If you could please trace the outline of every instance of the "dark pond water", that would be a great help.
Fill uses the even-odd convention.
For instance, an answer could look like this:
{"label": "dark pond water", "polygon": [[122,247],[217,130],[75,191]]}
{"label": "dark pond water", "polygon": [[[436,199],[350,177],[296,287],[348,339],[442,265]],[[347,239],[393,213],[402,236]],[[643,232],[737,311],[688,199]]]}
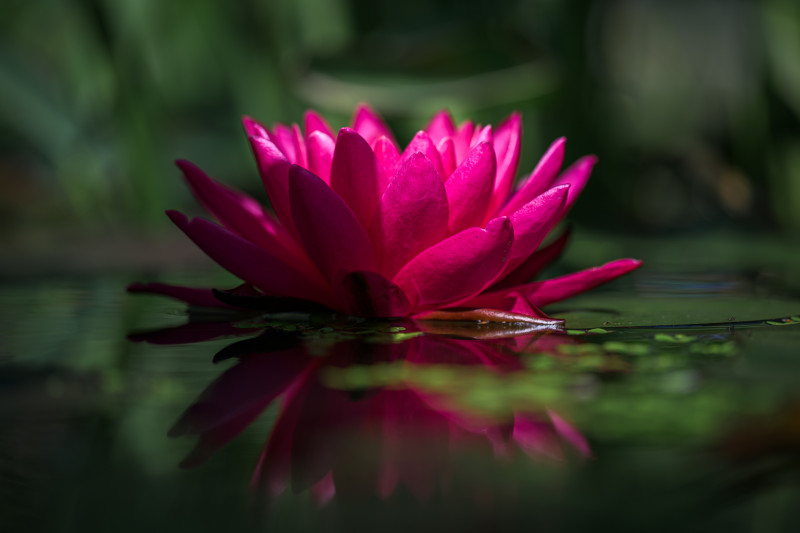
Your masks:
{"label": "dark pond water", "polygon": [[390,323],[284,316],[239,317],[231,323],[205,314],[188,319],[178,304],[148,297],[132,298],[123,292],[130,275],[3,284],[1,291],[0,400],[0,522],[2,531],[379,531],[420,530],[443,531],[800,531],[800,301],[793,261],[775,260],[771,269],[742,264],[711,268],[698,257],[671,268],[657,262],[606,289],[557,305],[550,313],[567,318],[567,332],[538,332],[486,325]]}

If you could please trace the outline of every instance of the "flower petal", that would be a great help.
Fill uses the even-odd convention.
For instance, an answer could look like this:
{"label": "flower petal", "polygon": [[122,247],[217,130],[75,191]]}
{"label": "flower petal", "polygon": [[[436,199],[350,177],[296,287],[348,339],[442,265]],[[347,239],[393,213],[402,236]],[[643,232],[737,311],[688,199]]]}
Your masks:
{"label": "flower petal", "polygon": [[278,148],[284,155],[290,163],[299,164],[299,155],[294,133],[292,128],[284,124],[275,124],[273,129],[269,134],[269,138]]}
{"label": "flower petal", "polygon": [[288,160],[273,142],[264,137],[250,136],[249,139],[265,189],[278,219],[285,228],[292,233],[296,234],[289,200],[288,185],[290,164]]}
{"label": "flower petal", "polygon": [[456,129],[451,116],[447,110],[441,110],[434,115],[424,130],[427,132],[435,144],[439,144],[443,139],[452,137],[455,133]]}
{"label": "flower petal", "polygon": [[570,185],[570,189],[562,216],[562,218],[575,202],[585,186],[588,180],[593,168],[597,161],[596,156],[591,155],[582,157],[567,169],[552,185],[557,186],[568,184]]}
{"label": "flower petal", "polygon": [[430,137],[423,131],[419,131],[412,140],[404,151],[401,157],[400,164],[401,165],[417,152],[424,154],[433,164],[442,181],[444,181],[445,177],[440,154]]}
{"label": "flower petal", "polygon": [[561,254],[569,239],[570,231],[566,230],[558,238],[546,246],[538,250],[532,254],[514,269],[503,274],[499,277],[497,282],[489,289],[493,291],[505,288],[509,288],[529,282],[546,266],[556,260]]}
{"label": "flower petal", "polygon": [[502,269],[507,259],[513,240],[513,231],[510,221],[505,218],[498,218],[491,221],[486,229],[470,228],[452,236],[425,250],[409,262],[397,275],[394,280],[421,310],[443,305],[455,303],[478,293],[486,287]]}
{"label": "flower petal", "polygon": [[313,110],[307,110],[304,115],[304,128],[307,139],[313,132],[318,131],[325,134],[329,137],[333,138],[333,131],[325,119]]}
{"label": "flower petal", "polygon": [[338,134],[332,160],[330,175],[330,186],[347,204],[359,220],[364,228],[368,228],[383,190],[380,187],[384,180],[376,158],[369,144],[354,130],[347,128],[342,128]]}
{"label": "flower petal", "polygon": [[256,120],[245,115],[242,119],[242,123],[246,133],[248,137],[252,136],[259,137],[269,138],[269,134],[267,128],[262,124]]}
{"label": "flower petal", "polygon": [[532,283],[526,286],[518,287],[518,290],[539,307],[562,300],[592,289],[602,284],[612,280],[637,268],[641,265],[641,261],[633,259],[621,259],[599,266],[556,278]]}
{"label": "flower petal", "polygon": [[[389,182],[396,173],[400,160],[400,154],[395,144],[387,137],[381,136],[373,144],[372,149],[383,171],[382,176]],[[385,186],[381,188],[386,189]]]}
{"label": "flower petal", "polygon": [[493,307],[502,308],[502,303],[510,292],[517,292],[523,295],[529,302],[537,307],[543,307],[551,303],[563,300],[594,288],[629,272],[641,266],[641,261],[633,259],[620,259],[606,264],[552,279],[534,282],[505,289],[488,292],[470,300],[463,302],[464,305],[479,307]]}
{"label": "flower petal", "polygon": [[515,237],[506,271],[509,272],[517,267],[524,261],[536,250],[547,235],[555,226],[560,219],[560,215],[567,198],[569,186],[566,185],[550,189],[524,206],[509,217],[514,228]]}
{"label": "flower petal", "polygon": [[448,203],[444,185],[429,159],[420,153],[416,153],[403,164],[382,196],[370,233],[372,240],[379,249],[383,273],[390,277],[394,276],[408,261],[425,249],[448,236]]}
{"label": "flower petal", "polygon": [[328,280],[333,280],[341,271],[348,272],[362,270],[377,271],[377,265],[374,250],[365,230],[353,212],[341,197],[316,176],[299,166],[292,165],[290,169],[289,198],[295,224],[301,241],[309,256]]}
{"label": "flower petal", "polygon": [[471,142],[475,129],[475,124],[471,121],[465,121],[458,129],[453,137],[456,159],[456,165],[460,164],[468,154],[471,146]]}
{"label": "flower petal", "polygon": [[330,184],[330,174],[335,146],[335,142],[332,137],[319,130],[314,130],[307,138],[309,166],[308,167],[311,172],[319,177],[326,183]]}
{"label": "flower petal", "polygon": [[248,196],[216,182],[209,177],[198,167],[187,161],[180,160],[176,163],[182,171],[188,185],[200,203],[223,225],[249,241],[271,251],[304,271],[307,275],[314,276],[313,267],[305,254],[284,228],[270,215],[265,213],[259,204]]}
{"label": "flower petal", "polygon": [[386,137],[396,144],[393,136],[391,132],[377,113],[376,113],[366,105],[362,104],[357,108],[353,121],[353,129],[361,135],[370,145],[378,138],[382,136]]}
{"label": "flower petal", "polygon": [[450,176],[456,167],[455,147],[452,138],[448,137],[443,139],[438,143],[437,148],[441,156],[443,168],[443,179],[446,181]]}
{"label": "flower petal", "polygon": [[226,229],[202,218],[196,218],[189,221],[185,215],[176,211],[167,211],[168,215],[174,223],[190,237],[208,256],[234,275],[268,294],[307,299],[330,306],[332,302],[329,291],[320,281],[308,277],[266,249],[261,248]]}
{"label": "flower petal", "polygon": [[492,216],[506,201],[513,185],[519,161],[522,129],[521,116],[515,112],[504,122],[499,126],[494,134],[493,144],[497,162],[497,172],[492,200],[487,211],[487,217]]}
{"label": "flower petal", "polygon": [[334,288],[338,300],[343,303],[347,312],[352,315],[367,317],[401,317],[407,315],[410,309],[410,303],[408,298],[400,287],[380,274],[368,271],[349,272]]}
{"label": "flower petal", "polygon": [[449,227],[451,233],[456,233],[469,227],[482,225],[483,220],[492,195],[496,171],[496,166],[494,150],[488,142],[481,142],[472,149],[467,157],[455,170],[445,184],[449,206]]}
{"label": "flower petal", "polygon": [[499,212],[500,215],[507,215],[516,211],[549,188],[552,181],[558,172],[563,162],[564,154],[564,147],[566,139],[562,137],[553,142],[539,162],[534,170],[516,193]]}

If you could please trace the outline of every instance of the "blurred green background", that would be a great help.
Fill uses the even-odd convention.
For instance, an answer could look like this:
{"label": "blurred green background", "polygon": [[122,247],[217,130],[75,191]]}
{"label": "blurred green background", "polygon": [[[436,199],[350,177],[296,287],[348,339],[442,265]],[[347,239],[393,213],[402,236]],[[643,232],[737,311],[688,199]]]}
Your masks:
{"label": "blurred green background", "polygon": [[[239,119],[245,113],[266,123],[298,121],[307,107],[321,111],[336,128],[346,124],[356,102],[367,102],[384,115],[403,143],[439,108],[449,107],[456,118],[496,123],[515,108],[523,113],[525,131],[520,174],[530,170],[551,141],[562,134],[569,138],[567,160],[595,152],[601,161],[571,218],[587,229],[644,236],[722,230],[795,235],[800,228],[800,4],[794,0],[700,0],[689,2],[662,0],[497,0],[490,2],[435,0],[378,3],[365,0],[249,0],[229,3],[196,0],[189,5],[151,0],[4,0],[0,22],[0,236],[6,244],[5,266],[31,256],[55,261],[40,250],[64,249],[74,256],[97,248],[119,249],[154,240],[180,238],[162,214],[166,208],[197,209],[172,162],[179,157],[192,160],[218,178],[261,196],[260,184]],[[180,253],[167,246],[161,256]]]}

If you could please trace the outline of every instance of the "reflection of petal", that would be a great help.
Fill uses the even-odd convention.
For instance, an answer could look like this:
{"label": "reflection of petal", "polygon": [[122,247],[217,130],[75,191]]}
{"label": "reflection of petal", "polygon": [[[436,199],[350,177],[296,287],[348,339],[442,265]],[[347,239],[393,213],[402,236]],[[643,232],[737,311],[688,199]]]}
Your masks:
{"label": "reflection of petal", "polygon": [[[507,459],[526,456],[562,460],[574,455],[581,457],[592,455],[586,440],[569,422],[551,410],[518,412],[513,405],[487,409],[470,406],[472,383],[512,383],[526,367],[517,352],[523,347],[537,352],[550,347],[545,340],[553,343],[577,341],[556,335],[498,338],[488,342],[424,334],[403,342],[384,344],[357,339],[324,344],[325,356],[311,356],[300,335],[285,328],[266,329],[261,336],[233,344],[217,354],[239,358],[239,362],[221,375],[178,420],[170,435],[199,434],[198,442],[182,465],[188,467],[204,462],[251,423],[278,395],[285,394],[283,404],[253,474],[252,487],[269,502],[289,488],[294,492],[308,491],[315,504],[324,505],[334,498],[346,498],[374,492],[385,498],[404,488],[421,501],[430,501],[438,491],[447,490],[454,458],[479,455]],[[382,390],[368,380],[349,382],[360,388],[332,389],[318,379],[322,368],[337,368],[341,371],[389,372],[388,388]],[[437,379],[425,379],[426,370],[440,372]]]}
{"label": "reflection of petal", "polygon": [[296,349],[266,354],[253,354],[240,360],[237,365],[229,369],[210,385],[179,419],[170,431],[171,436],[200,433],[200,439],[195,449],[187,460],[187,467],[206,459],[217,449],[238,435],[263,409],[289,386],[292,382],[308,365],[309,357]]}

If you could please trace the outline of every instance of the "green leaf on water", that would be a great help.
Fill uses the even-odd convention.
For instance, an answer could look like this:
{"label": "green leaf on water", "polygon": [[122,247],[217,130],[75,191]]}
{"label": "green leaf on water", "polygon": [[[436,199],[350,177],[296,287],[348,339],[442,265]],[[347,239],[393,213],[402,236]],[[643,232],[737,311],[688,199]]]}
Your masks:
{"label": "green leaf on water", "polygon": [[677,334],[673,335],[662,333],[658,333],[654,335],[654,340],[658,342],[684,343],[688,343],[696,340],[698,338],[695,336],[688,335],[682,334]]}

